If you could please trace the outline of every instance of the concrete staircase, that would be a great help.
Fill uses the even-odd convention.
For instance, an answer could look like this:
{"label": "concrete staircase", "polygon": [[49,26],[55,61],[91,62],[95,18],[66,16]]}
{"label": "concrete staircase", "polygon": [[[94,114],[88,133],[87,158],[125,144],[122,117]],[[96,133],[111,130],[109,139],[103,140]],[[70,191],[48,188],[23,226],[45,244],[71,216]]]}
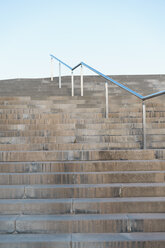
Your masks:
{"label": "concrete staircase", "polygon": [[[64,77],[62,83],[62,89],[58,89],[57,77],[53,83],[48,79],[0,81],[0,233],[0,248],[110,248],[165,248],[165,242],[165,107],[164,96],[155,99],[147,102],[147,150],[142,150],[142,109],[140,101],[112,85],[109,88],[109,119],[105,119],[105,100],[103,83],[99,77],[85,77],[84,90],[84,97],[70,97],[70,77]],[[140,92],[151,93],[165,88],[165,76],[132,76],[114,77]],[[80,94],[79,77],[75,77],[76,95]]]}

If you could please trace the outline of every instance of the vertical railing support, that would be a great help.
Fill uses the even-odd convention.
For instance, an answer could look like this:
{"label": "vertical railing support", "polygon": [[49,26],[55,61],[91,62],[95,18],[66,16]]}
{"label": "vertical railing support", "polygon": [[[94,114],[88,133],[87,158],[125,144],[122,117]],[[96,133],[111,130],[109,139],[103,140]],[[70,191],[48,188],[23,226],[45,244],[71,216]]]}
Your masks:
{"label": "vertical railing support", "polygon": [[105,112],[106,118],[108,118],[109,111],[108,106],[109,102],[108,104],[108,82],[105,82],[105,91],[106,105],[106,114]]}
{"label": "vertical railing support", "polygon": [[74,78],[73,71],[71,71],[71,95],[74,96]]}
{"label": "vertical railing support", "polygon": [[143,101],[142,106],[142,115],[143,115],[142,119],[142,123],[143,135],[143,149],[146,149],[146,106],[145,101]]}
{"label": "vertical railing support", "polygon": [[81,77],[81,96],[83,96],[83,66],[81,64],[81,73],[80,71]]}
{"label": "vertical railing support", "polygon": [[51,81],[53,81],[53,58],[51,56]]}
{"label": "vertical railing support", "polygon": [[59,61],[59,88],[61,88],[61,63]]}

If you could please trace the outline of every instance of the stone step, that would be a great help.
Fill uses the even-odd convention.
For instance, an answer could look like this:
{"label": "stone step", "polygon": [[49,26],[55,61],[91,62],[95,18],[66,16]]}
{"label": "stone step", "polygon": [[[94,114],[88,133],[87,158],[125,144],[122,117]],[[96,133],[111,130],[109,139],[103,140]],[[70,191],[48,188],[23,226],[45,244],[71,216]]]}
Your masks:
{"label": "stone step", "polygon": [[[64,104],[56,104],[52,103],[48,104],[30,104],[10,105],[4,105],[0,104],[0,113],[12,114],[17,113],[29,113],[52,112],[58,111],[61,112],[65,110],[67,112],[78,112],[78,110],[82,111],[83,112],[87,111],[89,112],[93,110],[93,112],[100,112],[104,110],[105,110],[105,103],[99,103],[95,102],[97,103],[91,103],[81,104],[83,103],[77,104],[73,104],[68,103]],[[109,107],[110,111],[110,113],[120,113],[124,111],[128,113],[136,112],[137,113],[142,113],[142,108],[140,107],[131,107],[133,106],[122,107],[116,106],[114,107],[110,105]],[[164,112],[164,106],[160,107],[156,106],[157,107],[148,107],[146,111],[148,112],[146,113]]]}
{"label": "stone step", "polygon": [[61,248],[70,248],[72,243],[72,234],[11,234],[5,235],[7,234],[1,234],[0,237],[0,247],[3,248],[10,248],[8,247],[15,248],[47,248],[45,247],[52,248],[56,248],[54,247]]}
{"label": "stone step", "polygon": [[[0,105],[0,114],[30,114],[51,113],[58,113],[65,112],[69,113],[74,112],[83,112],[81,113],[89,112],[93,112],[97,113],[101,112],[105,112],[105,104],[96,103],[94,104],[71,104],[67,103],[69,104],[61,104],[41,105],[19,105]],[[112,117],[124,116],[128,115],[132,116],[141,117],[142,115],[142,108],[134,107],[129,106],[125,107],[116,106],[114,107],[110,105],[109,108],[109,116]],[[164,106],[160,107],[156,106],[158,107],[150,108],[152,107],[146,107],[146,115],[147,117],[151,117],[164,116]]]}
{"label": "stone step", "polygon": [[[136,124],[141,125],[142,125],[142,118],[134,118],[130,117],[126,118],[125,117],[119,118],[111,118],[105,119],[103,114],[99,119],[98,117],[89,115],[90,116],[83,117],[85,116],[76,117],[74,116],[73,118],[65,115],[66,116],[61,117],[55,116],[51,116],[51,115],[46,117],[42,115],[39,116],[41,117],[37,117],[35,118],[32,114],[31,118],[29,115],[24,115],[21,119],[20,117],[12,118],[2,118],[0,120],[0,124],[4,125],[13,124],[15,125],[20,124],[31,124],[35,125],[46,124],[50,125],[57,124],[73,124],[80,125],[93,124],[103,124],[103,123],[116,125],[128,125],[126,124],[131,125],[136,127]],[[164,128],[165,121],[164,117],[160,117],[160,118],[146,118],[147,128],[151,128],[153,124],[157,126],[161,125],[161,128]]]}
{"label": "stone step", "polygon": [[[44,100],[49,101],[58,101],[56,102],[60,103],[60,100],[62,104],[64,101],[68,102],[72,101],[73,102],[78,101],[76,102],[86,101],[86,100],[91,102],[92,100],[101,101],[106,98],[105,97],[105,96],[100,97],[100,99],[99,100],[97,96],[89,96],[84,95],[83,97],[81,96],[73,96],[73,97],[69,95],[68,96],[64,95],[65,96],[60,95],[58,96],[49,95],[45,94],[45,96],[38,96],[38,94],[35,98],[31,96],[4,96],[0,96],[0,101],[17,101],[21,102],[24,101],[28,102],[32,100],[33,101],[39,101],[39,102]],[[136,103],[136,99],[134,99],[135,104]],[[19,90],[17,89],[16,89],[17,91]],[[138,100],[137,102],[139,102]]]}
{"label": "stone step", "polygon": [[[47,99],[48,96],[56,97],[57,96],[71,96],[71,84],[69,81],[69,85],[67,85],[62,82],[62,87],[63,88],[59,89],[58,84],[54,85],[52,83],[48,85],[44,85],[44,86],[40,84],[36,85],[21,84],[21,88],[20,85],[16,85],[12,87],[7,84],[2,87],[2,84],[0,94],[1,96],[5,96],[12,97],[13,95],[18,96],[31,96],[32,99],[36,99],[40,98],[43,99]],[[84,82],[84,96],[101,96],[101,97],[105,96],[105,88],[104,81],[102,84],[98,85],[94,84],[92,86],[91,81],[88,85]],[[124,91],[118,87],[115,88],[115,87],[110,84],[109,87],[109,97],[114,97],[114,95],[121,96],[122,98],[127,97],[134,98],[128,92]],[[81,96],[80,81],[79,83],[74,80],[75,97],[76,96]],[[147,90],[137,89],[137,92],[145,95],[149,93],[155,93],[156,89],[155,91],[150,87],[151,88]],[[164,90],[164,86],[160,89]]]}
{"label": "stone step", "polygon": [[[104,102],[102,101],[106,99],[104,94],[99,98],[95,96],[92,95],[92,99],[91,96],[84,95],[83,97],[78,95],[73,96],[73,98],[71,95],[65,96],[67,95],[61,96],[56,96],[51,94],[50,96],[46,94],[43,96],[37,94],[36,97],[32,96],[13,96],[15,97],[9,96],[0,96],[0,104],[4,104],[2,103],[9,104],[21,104],[36,103],[40,104],[45,103],[43,104],[52,103],[73,103],[80,102],[78,103],[95,102]],[[129,94],[126,95],[128,96],[126,99],[125,95],[120,95],[117,99],[114,94],[114,90],[111,95],[109,91],[110,97],[113,100],[111,104],[113,105],[118,103],[119,104],[121,103],[127,105],[133,102],[134,105],[141,105],[141,100],[132,96]],[[151,107],[158,106],[163,106],[164,102],[162,101],[163,97],[162,95],[162,97],[158,97],[154,99],[151,100],[153,101],[146,101],[147,106]],[[63,88],[59,90],[59,92],[63,91]]]}
{"label": "stone step", "polygon": [[[40,105],[45,104],[43,105],[56,104],[68,104],[66,103],[73,104],[78,104],[95,103],[99,103],[101,104],[105,98],[105,96],[98,99],[98,97],[95,97],[95,96],[91,98],[92,97],[82,96],[84,97],[76,96],[72,96],[74,97],[67,95],[69,96],[47,96],[39,98],[37,97],[36,99],[32,97],[23,97],[19,99],[16,99],[7,97],[3,96],[5,97],[0,96],[0,105],[17,105],[32,104],[36,104]],[[159,105],[157,106],[163,106],[163,103],[161,102],[155,101],[157,102],[152,102],[152,104],[148,103],[151,107]],[[139,103],[135,101],[134,105],[138,105]]]}
{"label": "stone step", "polygon": [[59,151],[0,151],[0,161],[3,162],[26,162],[53,161],[66,161],[83,160],[81,161],[87,160],[91,160],[95,161],[100,160],[144,160],[165,159],[165,150],[161,149],[159,150],[111,150],[107,151],[99,150],[101,151],[85,150],[81,151],[77,150]]}
{"label": "stone step", "polygon": [[25,131],[34,130],[70,130],[75,129],[76,125],[75,123],[71,124],[68,123],[64,124],[60,123],[62,124],[41,124],[37,125],[29,124],[20,124],[16,125],[12,124],[4,125],[0,125],[0,131],[15,131],[13,130],[17,131],[21,130],[23,131],[27,130]]}
{"label": "stone step", "polygon": [[[59,123],[61,124],[51,122],[43,123],[37,123],[36,121],[36,124],[28,122],[27,123],[22,120],[22,124],[20,119],[20,123],[8,122],[7,125],[1,124],[0,125],[0,131],[15,130],[49,130],[47,129],[56,130],[60,130],[78,129],[94,130],[113,129],[142,129],[142,124],[140,123],[105,123],[85,124],[77,123],[76,121],[72,123]],[[146,129],[165,129],[165,123],[147,123],[147,125]]]}
{"label": "stone step", "polygon": [[41,173],[0,173],[0,185],[20,185],[25,184],[29,185],[34,184],[92,184],[127,183],[165,183],[165,171],[129,171],[111,172],[105,171],[107,172],[60,172],[52,173],[54,172],[47,173],[49,172]]}
{"label": "stone step", "polygon": [[[82,103],[78,101],[77,103],[58,103],[52,103],[54,102],[47,104],[40,104],[36,103],[34,104],[30,102],[28,103],[30,104],[13,104],[9,105],[5,103],[5,105],[0,104],[0,112],[3,113],[28,113],[45,113],[46,111],[49,112],[55,112],[55,110],[60,112],[62,111],[71,112],[78,111],[78,109],[83,112],[85,112],[85,110],[90,111],[96,111],[100,110],[101,111],[105,109],[105,103],[101,103],[96,101],[94,102],[92,102]],[[141,110],[136,107],[125,108],[127,112],[127,109],[137,112]],[[155,107],[154,110],[157,111],[164,111],[163,107]],[[153,108],[149,108],[146,110],[150,111],[148,110],[152,111]],[[116,108],[116,112],[118,112],[120,110]]]}
{"label": "stone step", "polygon": [[3,119],[36,119],[45,118],[43,119],[52,118],[56,118],[61,119],[66,118],[74,118],[72,119],[80,118],[84,119],[88,118],[95,119],[103,118],[104,117],[103,113],[93,113],[81,112],[83,113],[78,112],[68,113],[65,112],[61,113],[43,113],[33,114],[29,113],[11,114],[6,114],[0,113],[0,118]]}
{"label": "stone step", "polygon": [[9,247],[14,248],[43,248],[47,247],[52,248],[58,247],[57,248],[103,248],[107,247],[120,248],[118,247],[127,248],[139,248],[143,247],[150,248],[154,247],[165,248],[165,232],[154,232],[150,233],[140,232],[135,233],[105,233],[95,234],[79,233],[67,234],[69,233],[63,234],[11,234],[7,235],[7,240],[5,234],[0,234],[0,248],[7,248]]}
{"label": "stone step", "polygon": [[[89,139],[89,140],[88,144],[85,140],[81,141],[83,142],[77,140],[76,142],[80,142],[82,143],[72,143],[77,139],[74,137],[68,138],[63,141],[63,137],[61,136],[62,137],[57,137],[57,143],[49,139],[44,139],[40,137],[36,139],[28,139],[28,144],[26,144],[26,139],[22,139],[8,138],[7,139],[1,138],[0,150],[3,151],[16,151],[20,150],[24,151],[28,150],[29,151],[34,151],[55,150],[88,150],[86,149],[93,150],[109,150],[120,149],[118,150],[127,149],[138,149],[142,148],[142,145],[140,141],[138,142],[137,140],[133,141],[126,141],[124,136],[123,138],[125,142],[121,142],[121,138],[116,137],[116,139],[113,135],[113,142],[110,141],[110,143],[104,141],[104,143],[100,143],[100,139]],[[147,137],[147,149],[165,149],[165,141],[159,141],[160,138],[160,140],[164,140],[164,136],[159,135],[158,137],[154,134],[154,137],[150,136]],[[47,143],[47,142],[51,142],[52,143]],[[58,143],[61,142],[60,144]],[[12,143],[14,144],[9,144]]]}
{"label": "stone step", "polygon": [[[75,109],[73,112],[72,110],[68,111],[64,110],[64,111],[56,109],[54,110],[44,110],[46,111],[31,110],[25,111],[27,110],[19,111],[0,111],[0,118],[3,119],[29,119],[27,118],[34,119],[40,119],[42,114],[42,118],[88,118],[88,116],[91,120],[93,118],[97,119],[100,118],[104,118],[105,113],[105,109],[104,108],[100,109],[95,109],[89,108],[84,109],[78,108],[80,109]],[[126,118],[124,119],[134,118],[134,120],[137,120],[138,118],[142,118],[142,113],[136,112],[129,112],[123,111],[125,112],[109,113],[108,117],[111,118],[117,119],[118,118]],[[159,118],[164,118],[165,116],[165,112],[161,112],[157,111],[159,112],[146,112],[146,118],[150,119]]]}
{"label": "stone step", "polygon": [[[29,136],[15,137],[1,137],[0,140],[1,145],[6,144],[44,144],[43,148],[47,149],[45,145],[46,144],[57,144],[64,144],[64,148],[66,144],[66,148],[68,143],[69,144],[82,144],[80,145],[87,144],[91,144],[90,149],[91,150],[95,150],[95,144],[97,148],[98,146],[99,148],[98,144],[109,144],[109,147],[114,149],[116,147],[120,149],[124,149],[124,147],[132,149],[132,148],[136,149],[142,148],[142,135],[130,136],[132,135],[123,136],[119,135],[114,136],[108,135],[110,136],[79,136],[73,135],[75,136],[51,136],[47,137],[39,136],[35,136],[27,137]],[[78,148],[76,149],[79,149],[79,145],[77,146]],[[104,148],[102,149],[99,150],[104,150]],[[92,148],[94,145],[94,149]],[[73,149],[68,149],[71,150]]]}
{"label": "stone step", "polygon": [[[75,129],[76,127],[76,130],[96,130],[119,129],[142,129],[142,124],[140,123],[124,123],[118,124],[110,123],[100,124],[102,123],[90,124],[85,124],[77,123],[76,121],[72,123],[50,123],[52,122],[44,123],[38,123],[34,124],[29,122],[29,123],[22,121],[22,123],[16,124],[8,123],[7,125],[5,124],[0,124],[0,131],[21,130],[66,130]],[[154,124],[151,123],[147,124],[147,129],[151,128],[155,128],[161,129],[159,128],[164,128],[164,124],[162,123],[158,123]]]}
{"label": "stone step", "polygon": [[[48,97],[50,96],[45,96],[45,98],[41,97],[40,99],[37,95],[36,100],[33,96],[28,99],[26,97],[22,97],[22,99],[16,100],[7,98],[7,96],[5,100],[5,96],[3,99],[0,95],[0,108],[2,105],[2,108],[6,106],[18,106],[18,109],[21,105],[24,106],[46,106],[70,104],[76,105],[95,104],[100,104],[104,105],[105,103],[105,95],[100,96],[100,98],[94,96],[91,91],[90,93],[92,97],[86,96],[84,95],[83,97],[79,96],[73,96],[75,97],[67,96],[54,96]],[[140,111],[142,107],[142,103],[141,100],[129,97],[126,99],[121,96],[121,97],[117,99],[116,100],[115,95],[110,95],[108,98],[112,100],[110,105],[114,108],[118,107],[116,106],[121,106],[121,108],[139,108]],[[157,107],[162,107],[165,105],[163,101],[160,101],[162,100],[158,98],[156,99],[152,99],[152,101],[146,101],[147,110],[149,108],[157,109]]]}
{"label": "stone step", "polygon": [[[52,97],[58,96],[62,96],[60,97],[67,96],[71,96],[71,88],[59,89],[58,86],[53,86],[46,89],[40,87],[32,87],[29,91],[29,87],[26,87],[22,85],[23,89],[19,91],[13,88],[8,89],[8,88],[1,90],[0,95],[3,96],[13,96],[13,94],[16,96],[25,96],[25,97],[30,95],[32,99],[36,100],[39,99],[47,99],[48,96],[54,96]],[[104,87],[94,88],[84,87],[84,94],[86,97],[90,97],[91,95],[95,97],[105,97],[105,93],[104,88],[106,87],[102,86]],[[121,92],[121,89],[113,89],[109,95],[109,97],[116,95],[120,95],[120,93],[122,97],[130,97],[130,94]],[[75,96],[81,96],[81,90],[79,86],[77,87],[75,87]]]}
{"label": "stone step", "polygon": [[70,184],[42,185],[0,185],[0,199],[51,199],[72,198],[96,198],[129,197],[165,197],[165,183],[113,183],[111,184]]}
{"label": "stone step", "polygon": [[[135,124],[130,123],[126,124],[125,123],[121,124],[115,124],[111,123],[103,124],[82,124],[74,123],[54,124],[50,123],[46,124],[47,123],[35,124],[30,124],[23,123],[25,124],[11,124],[3,125],[5,124],[0,124],[0,131],[21,130],[63,130],[78,129],[90,130],[94,130],[121,129],[140,129],[142,128],[142,124],[139,123]],[[164,128],[164,124],[149,124],[148,123],[147,128]]]}
{"label": "stone step", "polygon": [[[0,118],[0,124],[6,125],[7,124],[31,124],[35,125],[46,124],[70,124],[70,123],[75,124],[79,124],[83,125],[90,124],[96,125],[94,124],[111,124],[116,125],[114,124],[121,125],[127,124],[132,125],[142,125],[142,118],[124,118],[126,117],[118,118],[101,118],[95,119],[97,118],[91,118],[89,115],[87,119],[82,117],[78,118],[69,118],[67,115],[66,118],[58,117],[54,115],[55,116],[50,115],[46,117],[42,115],[41,114],[39,119],[37,116],[36,120],[32,114],[31,118],[29,115],[25,115],[21,118],[6,118],[6,114],[4,119]],[[159,117],[161,118],[148,118],[146,119],[147,127],[149,124],[149,127],[153,125],[164,125],[165,123],[164,117]]]}
{"label": "stone step", "polygon": [[[105,109],[105,100],[104,102],[100,100],[93,100],[92,97],[90,101],[82,100],[77,100],[57,101],[32,101],[32,100],[28,102],[16,102],[0,101],[0,111],[10,112],[13,113],[10,111],[18,112],[31,110],[35,111],[36,110],[41,111],[59,109],[57,110],[64,109],[68,111],[68,110],[72,109],[73,111],[77,109]],[[126,112],[131,112],[142,113],[142,106],[141,104],[137,104],[129,103],[123,105],[125,106],[116,103],[116,105],[112,101],[110,105],[109,103],[109,109],[111,113]],[[164,112],[164,110],[165,104],[159,104],[150,106],[149,104],[146,104],[146,111],[148,114],[153,113],[160,112]]]}
{"label": "stone step", "polygon": [[[11,110],[16,109],[20,110],[19,109],[25,110],[24,109],[46,109],[44,108],[50,109],[59,108],[57,109],[64,108],[68,109],[69,107],[72,108],[95,108],[98,106],[102,108],[105,107],[105,103],[104,103],[100,100],[94,100],[92,99],[87,101],[85,100],[71,100],[73,99],[62,102],[64,101],[36,101],[32,100],[28,102],[16,102],[10,101],[12,102],[6,101],[1,101],[0,99],[0,109],[9,109]],[[147,110],[151,109],[150,110],[152,111],[153,109],[156,110],[160,110],[161,108],[163,112],[164,108],[163,110],[164,105],[160,105],[160,106],[155,106],[149,107],[149,105]],[[128,104],[128,108],[133,110],[137,109],[137,110],[141,111],[141,105],[137,105],[129,106]],[[124,107],[127,109],[127,106]]]}
{"label": "stone step", "polygon": [[160,128],[159,132],[160,130],[159,134],[153,134],[154,131],[152,129],[152,134],[148,135],[150,134],[147,134],[147,140],[151,142],[164,142],[165,140],[165,130],[163,129],[161,130]]}
{"label": "stone step", "polygon": [[[126,129],[97,129],[99,130],[93,129],[65,129],[52,129],[47,127],[47,129],[43,130],[24,130],[22,126],[20,129],[12,130],[6,130],[0,131],[0,137],[24,137],[29,136],[27,137],[36,136],[44,136],[48,137],[57,136],[83,136],[89,136],[87,137],[93,136],[97,137],[98,136],[107,136],[105,137],[114,136],[131,136],[136,135],[136,138],[138,135],[142,135],[142,128]],[[164,141],[165,131],[165,129],[147,129],[146,132],[148,136],[152,135],[152,138],[156,137],[155,136],[159,138],[158,135],[162,135],[161,136]]]}
{"label": "stone step", "polygon": [[[76,136],[76,140],[77,138],[79,141],[79,136],[83,138],[86,137],[92,137],[92,136],[100,138],[103,136],[105,140],[105,135],[106,137],[106,138],[110,136],[122,136],[120,135],[127,136],[142,135],[142,129],[110,129],[98,130],[78,129],[54,130],[50,129],[46,129],[44,130],[14,130],[0,131],[0,137],[29,137],[33,136],[33,137],[37,136],[38,137],[43,136],[47,137],[60,136],[66,136],[64,137],[72,136]],[[148,131],[147,129],[147,134],[154,134],[152,135],[160,134],[165,135],[165,130],[163,129],[158,129],[152,130],[154,129],[149,129]]]}
{"label": "stone step", "polygon": [[125,160],[91,161],[66,161],[58,162],[60,161],[38,162],[0,162],[0,172],[3,173],[28,173],[57,172],[104,172],[109,171],[114,172],[127,171],[131,171],[136,173],[136,171],[151,171],[149,172],[156,171],[165,171],[165,164],[164,160],[160,160],[159,159],[155,160]]}
{"label": "stone step", "polygon": [[27,233],[35,234],[33,233],[44,234],[67,233],[121,233],[152,232],[165,232],[165,214],[149,214],[143,213],[141,214],[112,214],[92,215],[94,214],[88,215],[19,215],[21,216],[16,215],[10,216],[6,215],[0,216],[0,234],[9,234],[15,232],[20,234]]}
{"label": "stone step", "polygon": [[147,147],[149,149],[165,149],[165,142],[161,142],[159,141],[157,142],[150,142],[149,146],[148,144]]}
{"label": "stone step", "polygon": [[[55,104],[71,104],[75,105],[76,104],[80,105],[87,104],[102,104],[104,107],[105,101],[105,96],[100,96],[100,98],[93,96],[82,96],[84,97],[76,96],[73,97],[69,96],[58,96],[44,97],[46,98],[41,97],[37,99],[34,99],[30,97],[18,97],[19,99],[15,100],[17,99],[6,97],[1,97],[0,95],[0,106],[10,106],[17,105],[15,106],[25,105],[29,105],[33,106],[38,105],[47,105],[47,106]],[[142,105],[141,101],[137,99],[129,97],[127,97],[127,99],[121,97],[116,100],[115,95],[113,95],[108,98],[112,101],[110,101],[110,105],[114,110],[118,106],[125,108],[136,108],[140,110]],[[156,109],[163,108],[165,105],[162,99],[156,98],[151,101],[146,102],[147,110],[151,108]]]}
{"label": "stone step", "polygon": [[[13,147],[16,145],[24,144],[26,145],[20,149],[25,151],[25,147],[31,151],[36,150],[32,147],[38,147],[37,150],[55,150],[55,149],[59,150],[60,144],[65,144],[61,150],[72,150],[74,147],[74,150],[81,150],[84,146],[84,149],[96,150],[106,150],[108,146],[111,149],[115,149],[115,147],[119,149],[129,148],[131,149],[142,148],[142,135],[85,135],[80,135],[64,136],[66,135],[59,136],[53,135],[55,136],[46,135],[46,130],[42,136],[42,132],[39,132],[37,136],[19,136],[19,131],[16,136],[1,136],[0,145],[1,143],[1,153],[5,148],[7,151],[12,150],[17,150],[17,146]],[[155,149],[158,142],[164,146],[165,139],[165,135],[157,134],[149,135],[149,133],[146,137],[147,143],[148,144],[147,148],[154,143]],[[11,146],[6,147],[10,144]],[[35,144],[40,144],[38,146]]]}
{"label": "stone step", "polygon": [[103,150],[120,149],[135,149],[141,148],[141,145],[137,143],[135,143],[127,142],[120,144],[122,143],[75,143],[61,144],[55,143],[35,144],[7,144],[9,142],[5,142],[7,143],[5,144],[0,144],[0,150],[3,151],[20,151],[18,150],[25,151],[32,151],[59,150]]}
{"label": "stone step", "polygon": [[[131,105],[131,103],[136,104],[134,103],[139,103],[139,107],[142,103],[143,102],[137,99],[137,102],[134,96],[132,99],[128,93],[128,95],[124,95],[122,96],[121,92],[117,91],[115,91],[111,93],[113,94],[109,94],[109,98],[111,101],[112,105],[121,106],[126,104]],[[54,96],[53,100],[56,100],[57,94],[59,94],[58,96],[64,97],[63,96],[71,95],[71,90],[66,90],[63,95],[63,93],[59,91],[58,93],[57,91],[55,96],[54,92],[52,92],[50,91],[45,94],[45,92],[39,92],[39,93],[35,90],[32,94],[29,92],[26,93],[22,92],[17,93],[18,96],[19,94],[26,95],[31,95],[31,99],[34,100],[49,100],[48,97],[48,95],[52,95],[53,98]],[[92,100],[94,97],[98,99],[98,103],[99,102],[102,100],[103,104],[105,101],[105,93],[102,91],[92,91],[94,90],[87,92],[89,91],[84,92],[84,94],[88,99],[89,101],[92,97]],[[7,95],[7,94],[11,95],[13,93],[14,95],[14,92],[9,92],[5,91],[7,92],[0,92],[2,94]],[[76,96],[80,97],[80,90],[78,90],[76,94]],[[160,104],[161,104],[162,98],[161,100],[157,98],[157,103]],[[66,100],[62,100],[58,102],[60,102],[64,103],[65,101]],[[116,95],[114,94],[117,94],[117,99],[115,99]],[[86,98],[82,97],[83,100]],[[70,100],[67,102],[71,102]],[[124,98],[125,96],[125,100]]]}
{"label": "stone step", "polygon": [[[40,136],[22,137],[1,137],[0,146],[2,151],[6,150],[7,151],[16,151],[19,146],[22,151],[28,150],[26,151],[32,151],[57,150],[61,149],[62,150],[112,150],[120,149],[118,150],[127,149],[136,149],[143,148],[142,143],[142,135],[130,136],[115,136],[109,136],[105,138],[105,136],[62,136],[44,137]],[[147,135],[147,148],[160,149],[158,148],[164,149],[165,139],[165,135]]]}
{"label": "stone step", "polygon": [[[81,123],[82,121],[82,124],[85,123],[85,119],[80,121],[78,120],[80,119],[63,119],[65,120],[59,119],[45,119],[42,118],[38,119],[0,119],[0,124],[3,125],[55,125],[72,124]],[[103,120],[101,120],[101,123],[103,123]],[[93,121],[91,120],[90,120],[91,122]]]}
{"label": "stone step", "polygon": [[[120,119],[112,118],[108,121],[104,121],[108,124],[104,125],[97,125],[95,128],[94,125],[96,123],[101,124],[104,122],[98,119],[94,120],[90,119],[86,120],[73,119],[69,119],[65,118],[67,119],[58,119],[60,120],[52,119],[47,120],[45,119],[40,119],[36,120],[32,119],[24,119],[20,120],[14,119],[16,120],[1,119],[1,123],[2,125],[6,124],[15,125],[13,128],[12,126],[6,127],[1,126],[1,130],[13,130],[11,129],[20,130],[24,129],[26,128],[22,126],[27,124],[26,130],[30,129],[35,130],[35,126],[39,125],[39,130],[43,129],[47,128],[41,125],[48,125],[47,129],[52,126],[55,125],[60,124],[64,125],[65,124],[72,124],[76,126],[80,129],[92,129],[97,130],[101,128],[102,129],[115,128],[115,129],[124,128],[137,128],[141,129],[142,123],[141,119]],[[161,123],[157,123],[157,122],[156,118],[155,120],[150,118],[151,119],[147,119],[147,128],[149,131],[152,127],[153,128],[157,129],[164,128],[164,121],[163,119]],[[85,125],[89,123],[93,124],[91,126],[87,126]],[[34,126],[32,127],[27,125],[29,125],[30,124]],[[54,130],[57,127],[53,127]],[[118,123],[121,122],[121,124]],[[155,131],[156,130],[152,131],[155,132]],[[159,131],[160,130],[156,131],[159,132]]]}
{"label": "stone step", "polygon": [[31,101],[31,97],[29,96],[24,97],[18,96],[13,96],[15,97],[11,96],[13,97],[9,96],[0,96],[0,101],[17,101],[15,102],[20,101]]}
{"label": "stone step", "polygon": [[[68,99],[61,97],[62,98],[58,98],[56,95],[54,99],[47,99],[49,98],[41,99],[32,99],[32,98],[28,100],[4,100],[0,98],[0,109],[19,109],[40,108],[46,108],[44,107],[51,108],[61,108],[69,106],[74,108],[77,107],[93,107],[100,106],[105,107],[105,96],[95,97],[90,91],[91,97],[84,97],[86,96],[80,97],[75,98],[73,97],[69,97]],[[110,103],[109,101],[109,106],[112,111],[113,112],[117,112],[121,109],[125,110],[141,112],[142,110],[142,101],[140,101],[136,102],[135,99],[127,98],[127,100],[121,98],[116,100],[114,95],[113,97],[113,95],[109,97]],[[146,102],[146,110],[149,111],[164,111],[164,108],[165,104],[157,98],[155,102],[153,100]]]}
{"label": "stone step", "polygon": [[[127,213],[163,213],[165,208],[165,197],[132,197],[126,198],[122,197],[118,198],[79,198],[75,199],[71,198],[61,199],[0,199],[0,214],[7,215],[11,214],[16,215],[27,215],[58,214],[104,214]],[[165,213],[164,218],[165,220]]]}
{"label": "stone step", "polygon": [[[95,142],[94,144],[94,141],[89,143],[67,143],[69,144],[61,143],[62,144],[57,143],[53,143],[53,142],[49,143],[37,144],[38,143],[33,144],[23,144],[26,142],[22,142],[22,138],[20,144],[14,143],[13,141],[9,140],[5,141],[0,141],[4,143],[0,145],[0,150],[3,151],[16,151],[20,150],[25,151],[43,151],[48,150],[46,151],[57,150],[105,150],[109,150],[120,149],[118,150],[127,149],[138,149],[142,148],[142,144],[140,142],[138,143],[134,141],[134,142],[135,143],[131,142],[118,143],[117,140],[113,142],[109,143],[105,142],[106,143]],[[159,142],[159,137],[156,138],[157,141],[151,141],[152,137],[148,137],[150,138],[147,138],[147,148],[150,149],[165,149],[165,142],[162,142],[164,141]],[[42,139],[41,142],[37,142],[39,143],[43,142],[47,142],[47,141]],[[161,140],[165,137],[160,136],[160,140]],[[9,142],[11,143],[13,142],[13,144],[8,144]],[[27,141],[30,143],[29,140]]]}
{"label": "stone step", "polygon": [[[74,113],[104,113],[105,111],[105,107],[93,108],[88,107],[82,108],[73,108],[69,106],[65,106],[62,108],[63,107],[57,108],[46,108],[42,109],[38,108],[24,109],[0,109],[0,114],[1,116],[6,115],[17,115],[30,114],[39,115],[43,113],[44,114],[62,113],[69,113],[67,114]],[[162,111],[161,114],[163,113]]]}

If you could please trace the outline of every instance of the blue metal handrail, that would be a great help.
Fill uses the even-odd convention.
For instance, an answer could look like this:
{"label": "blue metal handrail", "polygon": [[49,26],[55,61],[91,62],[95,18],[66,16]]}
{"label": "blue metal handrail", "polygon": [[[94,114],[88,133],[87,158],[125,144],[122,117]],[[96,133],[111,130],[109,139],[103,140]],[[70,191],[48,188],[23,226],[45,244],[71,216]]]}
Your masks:
{"label": "blue metal handrail", "polygon": [[161,91],[151,94],[144,96],[143,96],[135,91],[116,81],[102,73],[95,69],[83,62],[81,62],[75,66],[73,68],[68,65],[56,57],[54,55],[50,54],[51,58],[54,58],[55,59],[68,68],[72,71],[73,71],[78,68],[78,67],[83,66],[87,68],[100,76],[114,84],[128,92],[133,95],[137,97],[143,101],[159,96],[165,94],[165,90]]}
{"label": "blue metal handrail", "polygon": [[80,63],[71,70],[74,70],[80,66],[80,65],[84,66],[95,73],[107,80],[111,82],[116,85],[132,94],[137,97],[141,99],[142,97],[143,96],[138,93],[132,90],[120,83],[107,76],[95,69],[83,62]]}
{"label": "blue metal handrail", "polygon": [[50,57],[57,60],[57,61],[65,66],[71,70],[72,70],[72,67],[71,67],[65,63],[61,60],[54,56],[55,55],[50,54]]}
{"label": "blue metal handrail", "polygon": [[[106,118],[108,118],[108,81],[123,89],[133,95],[142,100],[142,121],[143,139],[143,149],[146,149],[146,109],[145,100],[146,100],[165,94],[165,90],[161,91],[151,94],[144,96],[143,96],[135,91],[116,81],[102,73],[83,62],[81,62],[74,67],[73,68],[68,65],[56,57],[54,55],[50,54],[51,58],[51,62],[54,59],[58,61],[59,63],[59,88],[61,88],[61,64],[62,64],[71,70],[71,80],[72,86],[71,93],[73,97],[74,95],[74,86],[73,71],[79,67],[81,67],[81,96],[83,96],[83,72],[82,70],[83,66],[87,68],[105,79],[106,79],[105,85],[105,89],[106,107]],[[51,76],[51,80],[53,80],[53,76]]]}

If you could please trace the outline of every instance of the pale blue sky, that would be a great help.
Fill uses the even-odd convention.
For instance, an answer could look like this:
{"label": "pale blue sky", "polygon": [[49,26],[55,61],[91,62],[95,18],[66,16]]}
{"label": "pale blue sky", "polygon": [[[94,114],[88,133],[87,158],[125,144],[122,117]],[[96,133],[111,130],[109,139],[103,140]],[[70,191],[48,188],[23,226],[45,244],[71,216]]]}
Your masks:
{"label": "pale blue sky", "polygon": [[73,66],[82,61],[107,74],[165,74],[165,0],[159,0],[68,0],[0,0],[0,78],[41,77],[49,76],[50,72],[50,63],[49,54],[52,53],[63,60],[70,65]]}

